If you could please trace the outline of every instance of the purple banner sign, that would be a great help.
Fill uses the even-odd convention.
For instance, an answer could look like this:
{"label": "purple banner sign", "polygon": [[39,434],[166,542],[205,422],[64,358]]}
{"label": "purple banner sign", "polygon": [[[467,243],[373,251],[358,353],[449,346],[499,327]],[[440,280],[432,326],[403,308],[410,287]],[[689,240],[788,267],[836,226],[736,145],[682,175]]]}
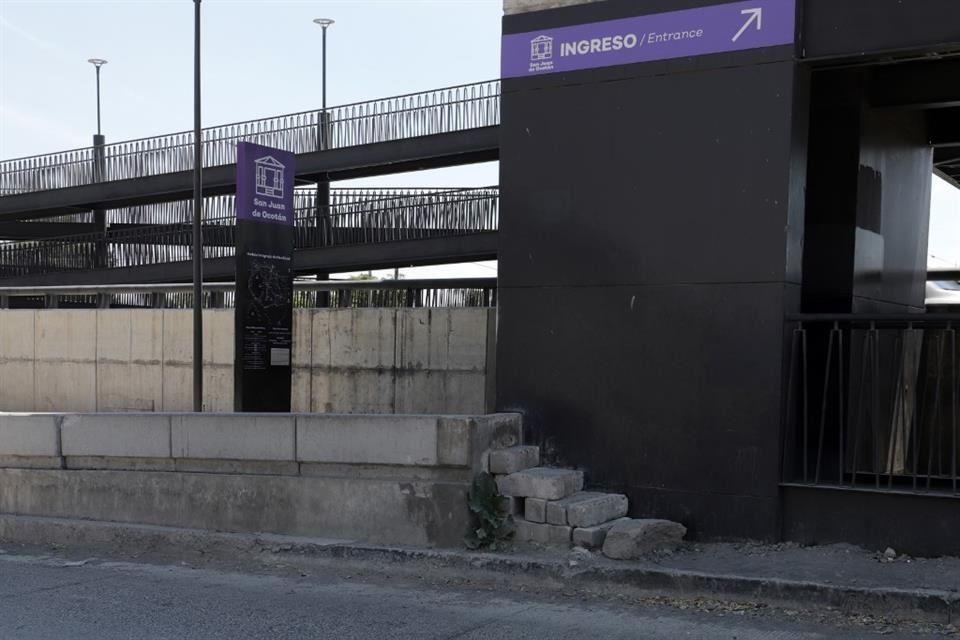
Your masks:
{"label": "purple banner sign", "polygon": [[294,225],[294,215],[293,202],[295,157],[293,153],[247,142],[239,142],[237,146],[237,167],[236,212],[237,219],[250,221],[289,225]]}
{"label": "purple banner sign", "polygon": [[504,36],[502,40],[502,78],[513,78],[711,54],[791,44],[795,41],[796,0],[752,0],[679,11],[606,21]]}

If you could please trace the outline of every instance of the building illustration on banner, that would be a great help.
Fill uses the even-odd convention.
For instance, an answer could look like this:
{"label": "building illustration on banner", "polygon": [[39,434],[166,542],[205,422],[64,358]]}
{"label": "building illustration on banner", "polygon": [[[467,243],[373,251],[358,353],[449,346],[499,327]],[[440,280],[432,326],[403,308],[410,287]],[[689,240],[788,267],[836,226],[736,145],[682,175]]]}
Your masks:
{"label": "building illustration on banner", "polygon": [[284,176],[285,166],[270,155],[255,159],[254,163],[256,167],[255,194],[273,198],[284,198]]}
{"label": "building illustration on banner", "polygon": [[531,62],[539,62],[553,59],[553,38],[545,35],[541,35],[532,39],[530,43],[531,52],[530,57]]}

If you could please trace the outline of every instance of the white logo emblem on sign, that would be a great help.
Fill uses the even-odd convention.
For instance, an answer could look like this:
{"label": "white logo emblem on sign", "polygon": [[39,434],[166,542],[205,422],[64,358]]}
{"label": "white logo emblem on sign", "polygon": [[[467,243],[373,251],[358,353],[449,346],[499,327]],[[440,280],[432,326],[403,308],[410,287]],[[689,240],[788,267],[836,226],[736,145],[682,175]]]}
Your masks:
{"label": "white logo emblem on sign", "polygon": [[255,187],[255,191],[257,195],[273,198],[283,198],[284,194],[284,177],[285,165],[281,163],[271,156],[264,156],[254,161],[256,169]]}
{"label": "white logo emblem on sign", "polygon": [[530,58],[532,62],[538,62],[551,60],[553,56],[553,38],[545,35],[541,35],[532,39],[530,43],[531,49]]}

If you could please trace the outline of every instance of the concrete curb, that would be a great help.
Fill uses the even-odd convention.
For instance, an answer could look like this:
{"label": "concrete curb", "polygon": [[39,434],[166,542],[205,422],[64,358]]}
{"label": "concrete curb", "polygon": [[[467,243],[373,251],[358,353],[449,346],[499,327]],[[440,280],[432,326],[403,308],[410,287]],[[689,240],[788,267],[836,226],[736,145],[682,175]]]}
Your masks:
{"label": "concrete curb", "polygon": [[336,568],[361,569],[422,577],[427,572],[442,577],[484,582],[506,589],[536,588],[543,591],[578,592],[595,595],[624,595],[627,591],[645,597],[668,597],[676,599],[704,599],[807,609],[830,607],[845,613],[868,614],[908,621],[953,624],[960,620],[960,593],[926,589],[875,588],[844,586],[814,582],[648,568],[600,559],[572,564],[569,553],[490,553],[367,545],[353,541],[260,534],[240,534],[145,525],[8,515],[0,515],[0,543],[73,548],[107,547],[110,553],[159,553],[179,558],[201,554],[210,559],[224,559],[236,562],[262,562],[265,552],[273,563],[281,553],[287,566],[321,564]]}

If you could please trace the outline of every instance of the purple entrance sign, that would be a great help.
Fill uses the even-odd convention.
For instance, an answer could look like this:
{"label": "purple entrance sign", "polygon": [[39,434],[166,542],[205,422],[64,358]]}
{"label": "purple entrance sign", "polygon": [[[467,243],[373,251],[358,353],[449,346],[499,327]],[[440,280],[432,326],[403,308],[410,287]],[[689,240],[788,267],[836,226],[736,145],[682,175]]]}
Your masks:
{"label": "purple entrance sign", "polygon": [[796,0],[753,0],[692,9],[516,34],[505,35],[502,40],[502,78],[512,78],[669,59],[792,44],[795,39]]}
{"label": "purple entrance sign", "polygon": [[237,146],[237,166],[236,215],[238,220],[290,225],[294,224],[293,201],[295,158],[293,153],[247,142],[239,142]]}

